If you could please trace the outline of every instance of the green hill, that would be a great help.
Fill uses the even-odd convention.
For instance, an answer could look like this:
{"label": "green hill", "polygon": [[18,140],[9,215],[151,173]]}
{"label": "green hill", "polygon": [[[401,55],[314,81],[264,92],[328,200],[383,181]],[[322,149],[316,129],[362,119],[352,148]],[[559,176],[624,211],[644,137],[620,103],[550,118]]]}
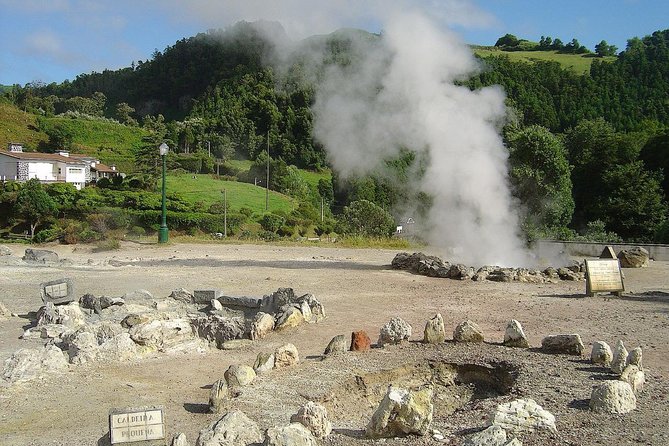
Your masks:
{"label": "green hill", "polygon": [[616,60],[615,56],[599,58],[591,54],[571,54],[561,53],[557,51],[504,51],[496,47],[472,46],[474,53],[478,56],[482,58],[493,56],[505,56],[514,62],[524,62],[533,63],[539,61],[549,61],[558,62],[563,68],[571,70],[578,74],[589,73],[593,60],[598,60],[608,62],[612,62]]}
{"label": "green hill", "polygon": [[48,139],[47,135],[37,129],[37,117],[33,114],[24,112],[3,99],[0,102],[0,149],[5,150],[9,142],[15,142],[22,143],[27,147],[34,148],[38,147],[40,143],[45,143]]}

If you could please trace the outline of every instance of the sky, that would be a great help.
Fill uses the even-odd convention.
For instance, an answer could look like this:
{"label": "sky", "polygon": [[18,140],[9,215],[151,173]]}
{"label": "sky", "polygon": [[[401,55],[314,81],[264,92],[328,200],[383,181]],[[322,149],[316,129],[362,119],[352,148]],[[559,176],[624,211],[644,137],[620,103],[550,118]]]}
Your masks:
{"label": "sky", "polygon": [[382,29],[389,8],[422,11],[440,26],[454,29],[466,43],[492,46],[500,36],[508,33],[537,42],[543,34],[567,42],[574,38],[590,49],[603,39],[623,50],[628,38],[644,36],[669,27],[669,0],[567,0],[553,1],[521,0],[131,0],[0,0],[3,37],[0,41],[0,84],[5,85],[73,80],[78,74],[130,66],[133,61],[148,60],[156,49],[160,51],[180,40],[212,28],[224,28],[240,20],[276,20],[282,23],[291,37],[297,39],[311,35],[328,33],[342,27],[355,27],[378,33]]}

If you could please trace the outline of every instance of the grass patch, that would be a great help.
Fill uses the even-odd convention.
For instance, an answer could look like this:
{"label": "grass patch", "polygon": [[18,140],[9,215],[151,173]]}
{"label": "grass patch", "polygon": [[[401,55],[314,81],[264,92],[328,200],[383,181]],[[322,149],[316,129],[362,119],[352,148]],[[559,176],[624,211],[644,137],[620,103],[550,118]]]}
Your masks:
{"label": "grass patch", "polygon": [[558,62],[563,68],[571,70],[579,74],[589,73],[590,68],[593,60],[601,60],[607,62],[612,62],[616,60],[615,56],[600,58],[595,57],[591,54],[582,55],[576,54],[566,54],[555,51],[503,51],[494,47],[474,47],[473,50],[475,54],[483,58],[493,56],[506,56],[513,62],[520,62],[533,63],[539,61],[551,61]]}
{"label": "grass patch", "polygon": [[9,142],[23,143],[26,148],[36,149],[41,142],[45,142],[49,139],[46,134],[37,130],[36,116],[30,113],[27,113],[19,109],[3,98],[0,102],[0,149],[6,150]]}
{"label": "grass patch", "polygon": [[321,171],[312,171],[304,170],[300,169],[300,174],[303,179],[311,186],[315,188],[317,187],[318,183],[321,179],[325,179],[328,182],[330,182],[332,177],[332,173],[329,169],[325,169]]}
{"label": "grass patch", "polygon": [[[266,193],[264,188],[246,183],[231,181],[218,180],[209,175],[196,175],[194,179],[192,174],[179,174],[169,173],[167,177],[167,191],[176,193],[190,203],[200,202],[206,206],[223,200],[223,190],[227,190],[227,200],[231,210],[238,210],[243,207],[248,207],[255,213],[261,214],[265,212],[265,201]],[[289,197],[271,190],[269,196],[269,211],[281,210],[289,213],[293,208],[293,202]]]}

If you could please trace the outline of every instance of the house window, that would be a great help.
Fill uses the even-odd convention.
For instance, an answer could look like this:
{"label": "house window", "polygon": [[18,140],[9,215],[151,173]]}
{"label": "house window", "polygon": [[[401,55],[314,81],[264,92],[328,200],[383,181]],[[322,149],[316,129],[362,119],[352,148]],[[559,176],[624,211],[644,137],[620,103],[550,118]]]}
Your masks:
{"label": "house window", "polygon": [[81,173],[83,170],[80,168],[70,168],[69,171],[71,173]]}
{"label": "house window", "polygon": [[59,166],[58,170],[58,174],[62,174],[62,170]]}

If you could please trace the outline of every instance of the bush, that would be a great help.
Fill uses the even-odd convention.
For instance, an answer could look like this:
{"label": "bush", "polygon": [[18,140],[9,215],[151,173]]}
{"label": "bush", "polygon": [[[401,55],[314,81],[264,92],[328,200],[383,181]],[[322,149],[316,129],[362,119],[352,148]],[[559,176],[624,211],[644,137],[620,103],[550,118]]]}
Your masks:
{"label": "bush", "polygon": [[269,242],[275,241],[279,240],[280,237],[274,232],[270,231],[263,231],[258,234],[258,237],[262,240]]}
{"label": "bush", "polygon": [[114,238],[109,238],[111,239],[107,239],[100,241],[94,251],[98,252],[105,251],[117,250],[120,249],[120,242],[118,239]]}
{"label": "bush", "polygon": [[142,236],[146,235],[146,231],[143,227],[139,226],[132,226],[129,231],[129,234],[132,236]]}
{"label": "bush", "polygon": [[99,179],[96,182],[96,186],[99,188],[103,189],[107,189],[111,187],[112,183],[110,179],[104,177]]}
{"label": "bush", "polygon": [[357,235],[372,237],[390,237],[394,232],[396,227],[394,219],[386,210],[367,200],[359,200],[353,202],[345,208],[342,216],[338,222],[338,231],[346,234]]}
{"label": "bush", "polygon": [[280,215],[273,213],[265,213],[261,218],[259,222],[265,231],[274,232],[278,231],[284,224],[286,219]]}
{"label": "bush", "polygon": [[38,243],[45,243],[49,242],[54,241],[61,237],[62,233],[59,228],[51,228],[49,229],[42,230],[35,234],[34,239],[33,237],[33,242]]}

